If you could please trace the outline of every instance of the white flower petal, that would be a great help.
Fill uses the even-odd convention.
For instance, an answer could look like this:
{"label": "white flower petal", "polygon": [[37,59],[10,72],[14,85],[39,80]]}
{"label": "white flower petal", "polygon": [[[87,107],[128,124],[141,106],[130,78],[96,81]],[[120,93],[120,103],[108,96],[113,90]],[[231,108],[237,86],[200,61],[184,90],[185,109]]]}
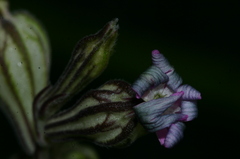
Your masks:
{"label": "white flower petal", "polygon": [[186,115],[184,114],[163,114],[169,107],[174,106],[174,103],[179,99],[180,99],[183,94],[182,92],[177,92],[179,93],[176,93],[171,96],[165,98],[161,98],[154,100],[148,101],[150,102],[145,102],[141,103],[134,107],[133,108],[135,112],[138,116],[141,122],[149,132],[155,132],[166,127],[169,127],[171,124],[176,122],[177,121],[184,120],[186,119]]}
{"label": "white flower petal", "polygon": [[179,121],[182,121],[186,119],[187,117],[187,115],[181,114],[169,114],[167,115],[159,115],[159,117],[155,118],[150,121],[152,123],[143,123],[143,125],[147,128],[149,132],[156,132],[162,129],[166,128]]}
{"label": "white flower petal", "polygon": [[164,54],[162,54],[157,50],[153,50],[152,53],[152,60],[153,64],[161,69],[164,73],[168,72],[168,71],[173,69],[173,68],[169,63],[167,59],[162,55]]}
{"label": "white flower petal", "polygon": [[201,96],[200,92],[199,92],[195,89],[189,85],[184,85],[180,86],[177,90],[177,92],[182,91],[184,92],[184,95],[182,97],[183,100],[197,100],[201,99]]}
{"label": "white flower petal", "polygon": [[181,113],[184,114],[188,116],[186,120],[184,121],[190,121],[197,117],[198,113],[198,111],[197,106],[195,101],[182,101],[181,108]]}
{"label": "white flower petal", "polygon": [[166,83],[168,81],[168,77],[161,71],[161,69],[155,66],[152,66],[142,74],[141,75],[137,81],[135,81],[132,87],[133,89],[137,94],[137,98],[141,98],[144,93],[148,90],[152,88],[157,86],[162,83]]}
{"label": "white flower petal", "polygon": [[178,122],[176,123],[171,125],[170,127],[167,135],[164,142],[164,146],[167,148],[171,148],[179,142],[183,137],[183,132],[185,128],[185,127],[184,123],[180,122]]}
{"label": "white flower petal", "polygon": [[157,66],[158,67],[167,75],[168,75],[169,79],[168,83],[166,84],[173,90],[174,90],[180,86],[182,82],[182,80],[180,76],[176,73],[174,69],[169,63],[167,59],[157,50],[153,50],[152,53],[152,59],[153,65]]}
{"label": "white flower petal", "polygon": [[167,82],[167,86],[173,90],[175,91],[182,83],[182,78],[176,73],[174,69],[170,70],[165,74],[169,77],[169,81]]}

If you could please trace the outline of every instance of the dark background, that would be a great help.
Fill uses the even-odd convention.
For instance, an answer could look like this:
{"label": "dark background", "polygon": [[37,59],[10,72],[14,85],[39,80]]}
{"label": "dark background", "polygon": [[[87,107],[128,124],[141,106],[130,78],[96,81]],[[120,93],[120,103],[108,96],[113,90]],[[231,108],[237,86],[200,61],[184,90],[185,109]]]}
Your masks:
{"label": "dark background", "polygon": [[[38,18],[46,28],[51,42],[52,50],[51,81],[54,83],[67,63],[73,48],[78,40],[85,36],[96,32],[107,22],[117,17],[119,21],[120,26],[118,42],[108,67],[101,77],[97,78],[88,88],[95,88],[110,79],[123,79],[131,83],[146,69],[151,65],[151,51],[158,48],[168,59],[186,83],[191,85],[201,92],[203,99],[198,102],[199,116],[196,120],[186,123],[187,127],[184,138],[175,148],[169,149],[160,146],[154,133],[136,141],[131,147],[121,150],[101,148],[95,147],[101,159],[109,159],[146,158],[154,159],[167,157],[168,158],[177,158],[194,159],[227,157],[228,158],[239,158],[239,151],[240,131],[239,127],[240,115],[239,117],[240,108],[239,99],[240,81],[239,38],[239,1],[205,1],[179,2],[152,0],[142,1],[112,0],[96,1],[90,0],[86,1],[72,0],[63,1],[39,0],[27,0],[15,1],[11,1],[11,10],[24,9],[28,10]],[[1,138],[1,148],[0,152],[1,156],[7,156],[20,148],[13,133],[10,126],[3,115],[0,113],[1,128],[0,132]]]}

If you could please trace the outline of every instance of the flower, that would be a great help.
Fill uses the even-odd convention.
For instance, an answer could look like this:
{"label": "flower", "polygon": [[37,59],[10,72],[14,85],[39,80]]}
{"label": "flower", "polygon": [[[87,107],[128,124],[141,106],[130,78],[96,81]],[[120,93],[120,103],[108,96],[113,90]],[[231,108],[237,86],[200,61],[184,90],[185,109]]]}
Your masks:
{"label": "flower", "polygon": [[196,100],[201,99],[201,94],[195,89],[189,85],[182,85],[182,80],[180,76],[176,73],[174,69],[169,63],[165,57],[157,50],[152,50],[152,59],[153,65],[146,71],[142,74],[138,80],[136,80],[132,86],[133,90],[137,93],[136,98],[141,98],[145,101],[135,106],[134,107],[135,112],[144,127],[150,132],[156,132],[159,141],[164,147],[170,148],[180,141],[183,136],[183,131],[185,127],[184,122],[190,121],[197,117],[197,112]]}
{"label": "flower", "polygon": [[[181,85],[182,81],[180,77],[176,74],[165,58],[155,49],[152,54],[153,58],[153,64],[132,86],[128,83],[120,80],[115,80],[109,81],[98,88],[89,91],[76,101],[74,101],[78,96],[80,91],[101,74],[107,66],[110,57],[117,39],[119,26],[117,18],[107,23],[100,31],[95,34],[87,36],[78,42],[73,52],[68,64],[56,83],[50,83],[49,75],[50,63],[50,50],[49,41],[44,30],[37,20],[28,13],[24,12],[17,12],[13,14],[8,10],[8,2],[0,0],[0,108],[12,123],[26,156],[20,154],[12,157],[17,158],[42,158],[46,159],[53,158],[72,158],[73,155],[78,157],[85,156],[89,159],[89,150],[78,144],[78,141],[86,140],[101,146],[120,148],[128,146],[148,131],[157,133],[160,142],[166,147],[172,147],[182,138],[184,126],[183,122],[192,120],[197,116],[196,101],[201,98],[200,93],[188,85]],[[136,100],[135,96],[140,99]]]}

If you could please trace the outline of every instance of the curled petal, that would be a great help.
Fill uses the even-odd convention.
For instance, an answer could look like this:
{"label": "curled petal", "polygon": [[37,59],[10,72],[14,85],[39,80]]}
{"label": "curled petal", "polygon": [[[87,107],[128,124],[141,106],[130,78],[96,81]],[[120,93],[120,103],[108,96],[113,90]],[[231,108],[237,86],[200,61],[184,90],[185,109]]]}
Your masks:
{"label": "curled petal", "polygon": [[154,100],[152,100],[148,102],[145,102],[141,103],[134,107],[133,108],[135,112],[139,118],[141,122],[146,128],[148,131],[153,132],[154,132],[169,126],[173,123],[177,121],[182,120],[186,118],[186,115],[180,114],[169,114],[165,115],[163,114],[168,108],[172,106],[174,107],[174,103],[179,99],[180,99],[183,94],[184,93],[178,92],[180,93],[176,93],[173,95],[165,98],[161,98]]}
{"label": "curled petal", "polygon": [[157,50],[153,50],[152,53],[152,60],[153,64],[161,69],[164,73],[168,72],[168,71],[173,69],[173,68],[169,63],[167,59],[162,55],[164,54],[162,54]]}
{"label": "curled petal", "polygon": [[152,59],[153,65],[157,66],[158,67],[167,75],[168,75],[169,79],[168,83],[167,83],[170,88],[174,90],[180,86],[182,82],[182,80],[180,76],[175,72],[173,67],[169,64],[168,60],[157,50],[153,50],[152,53]]}
{"label": "curled petal", "polygon": [[170,128],[166,128],[162,129],[156,132],[156,134],[161,145],[164,145],[165,139],[168,133],[169,129]]}
{"label": "curled petal", "polygon": [[166,128],[179,121],[185,121],[187,117],[187,115],[181,114],[169,114],[167,115],[159,115],[159,117],[154,119],[148,123],[143,123],[143,124],[147,129],[150,132],[156,132],[162,129]]}
{"label": "curled petal", "polygon": [[172,89],[172,90],[176,90],[182,83],[182,78],[176,73],[174,69],[170,70],[165,74],[169,77],[169,81],[167,83],[168,87]]}
{"label": "curled petal", "polygon": [[171,148],[179,142],[183,137],[183,132],[185,128],[185,127],[184,123],[180,122],[178,122],[176,123],[171,125],[168,130],[167,132],[167,129],[166,129],[158,131],[157,134],[159,140],[161,144],[162,145],[163,145],[167,148]]}
{"label": "curled petal", "polygon": [[148,90],[153,87],[155,87],[160,84],[168,81],[168,79],[167,75],[163,74],[165,73],[161,71],[161,69],[155,66],[151,66],[148,70],[143,73],[138,80],[134,83],[132,87],[133,89],[137,94],[137,98],[141,98],[142,95]]}
{"label": "curled petal", "polygon": [[198,112],[196,102],[194,101],[182,101],[181,109],[181,113],[186,115],[188,116],[186,120],[184,121],[190,121],[197,117]]}
{"label": "curled petal", "polygon": [[182,97],[183,100],[197,100],[201,99],[201,95],[200,92],[199,92],[195,89],[189,85],[184,85],[180,86],[177,90],[177,92],[179,91],[183,91],[184,93],[184,95]]}
{"label": "curled petal", "polygon": [[172,106],[183,94],[179,92],[174,94],[173,95],[168,97],[162,98],[157,99],[146,102],[141,103],[133,107],[133,108],[138,115],[139,116],[146,116],[162,114],[165,110]]}

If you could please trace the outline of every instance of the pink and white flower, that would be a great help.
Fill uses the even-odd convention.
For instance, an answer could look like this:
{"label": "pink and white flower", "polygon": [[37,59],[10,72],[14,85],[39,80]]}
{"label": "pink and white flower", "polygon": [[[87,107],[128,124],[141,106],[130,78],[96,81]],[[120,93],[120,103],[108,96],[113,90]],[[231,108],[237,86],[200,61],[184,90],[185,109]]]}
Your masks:
{"label": "pink and white flower", "polygon": [[189,85],[182,85],[182,80],[180,76],[176,73],[174,69],[169,63],[165,57],[157,50],[152,50],[152,59],[153,65],[139,77],[132,86],[133,90],[137,93],[136,98],[141,98],[145,101],[139,104],[134,107],[135,112],[144,127],[150,132],[156,132],[160,143],[164,146],[168,148],[172,147],[182,139],[183,135],[183,131],[185,127],[184,122],[190,121],[197,117],[198,109],[197,111],[196,100],[201,99],[201,94],[195,89]]}

